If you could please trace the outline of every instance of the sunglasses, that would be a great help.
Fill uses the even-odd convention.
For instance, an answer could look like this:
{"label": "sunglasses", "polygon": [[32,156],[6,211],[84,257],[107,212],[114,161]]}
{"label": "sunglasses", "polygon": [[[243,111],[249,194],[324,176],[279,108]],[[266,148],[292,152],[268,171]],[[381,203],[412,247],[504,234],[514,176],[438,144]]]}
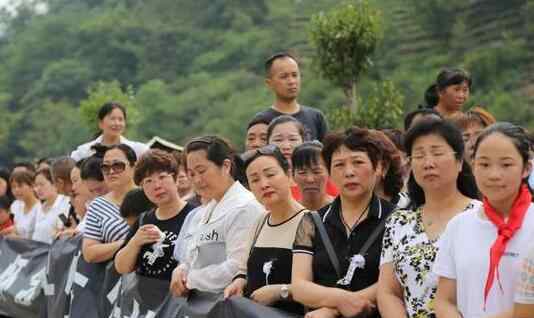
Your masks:
{"label": "sunglasses", "polygon": [[116,173],[121,173],[126,169],[127,163],[120,161],[115,161],[110,164],[102,164],[101,166],[101,170],[103,174],[108,175],[112,173],[112,171]]}
{"label": "sunglasses", "polygon": [[275,152],[280,152],[279,148],[275,145],[273,144],[269,144],[267,145],[256,149],[250,150],[244,153],[240,156],[243,162],[247,162],[253,159],[262,155],[264,155],[271,156],[275,154]]}

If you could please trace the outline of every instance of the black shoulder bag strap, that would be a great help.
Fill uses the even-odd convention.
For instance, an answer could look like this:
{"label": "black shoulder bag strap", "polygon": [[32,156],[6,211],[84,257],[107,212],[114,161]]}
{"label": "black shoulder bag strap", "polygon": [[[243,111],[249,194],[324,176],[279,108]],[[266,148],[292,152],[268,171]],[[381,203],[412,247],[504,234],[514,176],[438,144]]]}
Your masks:
{"label": "black shoulder bag strap", "polygon": [[388,216],[383,216],[380,222],[368,238],[367,240],[362,247],[359,252],[359,255],[365,256],[365,255],[370,247],[374,244],[384,229]]}
{"label": "black shoulder bag strap", "polygon": [[256,229],[249,252],[249,259],[250,257],[250,256],[260,234],[262,229],[269,218],[269,214],[267,213],[264,217],[262,221],[260,226],[256,228]]}
{"label": "black shoulder bag strap", "polygon": [[336,272],[338,278],[343,277],[341,276],[340,265],[339,260],[335,252],[331,241],[327,233],[326,229],[322,220],[318,212],[313,210],[310,214],[317,230],[318,230],[321,239],[331,262]]}

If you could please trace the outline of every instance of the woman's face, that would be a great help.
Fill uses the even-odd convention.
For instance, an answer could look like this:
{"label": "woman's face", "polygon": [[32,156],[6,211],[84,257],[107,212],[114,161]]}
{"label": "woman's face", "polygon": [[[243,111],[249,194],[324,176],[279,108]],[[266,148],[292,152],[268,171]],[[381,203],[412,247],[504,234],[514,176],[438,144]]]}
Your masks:
{"label": "woman's face", "polygon": [[273,130],[269,140],[269,144],[273,144],[279,147],[280,150],[289,163],[291,163],[291,158],[294,148],[303,143],[303,139],[295,123],[291,122],[287,122],[275,126]]}
{"label": "woman's face", "polygon": [[87,187],[82,180],[80,175],[80,171],[78,167],[74,167],[71,171],[70,175],[72,184],[72,197],[71,202],[77,215],[81,216],[85,215],[86,209],[86,203],[93,198]]}
{"label": "woman's face", "polygon": [[462,133],[462,137],[464,142],[465,152],[464,158],[469,162],[471,162],[473,157],[474,146],[478,137],[482,131],[486,127],[477,122],[472,122]]}
{"label": "woman's face", "polygon": [[331,163],[331,179],[339,190],[342,197],[350,199],[358,199],[372,192],[382,172],[381,162],[377,164],[376,169],[373,165],[367,153],[363,151],[354,151],[343,145],[333,153]]}
{"label": "woman's face", "polygon": [[447,110],[452,111],[460,111],[465,103],[468,99],[470,94],[469,86],[467,82],[462,82],[464,83],[454,85],[450,85],[443,90],[439,92],[439,98],[440,104],[442,104]]}
{"label": "woman's face", "polygon": [[104,156],[102,164],[102,172],[104,177],[104,181],[106,184],[109,190],[114,191],[122,188],[132,183],[133,177],[133,167],[131,167],[124,153],[120,150],[115,148],[107,151]]}
{"label": "woman's face", "polygon": [[418,185],[422,188],[424,192],[431,191],[439,191],[450,186],[456,187],[456,182],[459,174],[462,168],[462,161],[457,159],[454,151],[444,138],[438,135],[433,134],[419,137],[413,143],[411,155],[411,166],[412,172]]}
{"label": "woman's face", "polygon": [[99,127],[102,131],[103,135],[111,137],[119,137],[123,132],[125,128],[126,123],[125,122],[125,117],[123,112],[119,108],[115,108],[101,120],[99,122]]}
{"label": "woman's face", "polygon": [[0,196],[3,196],[7,194],[8,184],[8,183],[5,179],[1,178],[0,179]]}
{"label": "woman's face", "polygon": [[19,183],[15,181],[11,183],[11,189],[14,196],[17,200],[23,200],[31,198],[34,194],[32,186],[25,183]]}
{"label": "woman's face", "polygon": [[181,166],[178,170],[178,172],[176,180],[176,185],[179,191],[187,192],[191,191],[192,187],[192,183],[190,180],[184,167]]}
{"label": "woman's face", "polygon": [[204,198],[208,201],[217,197],[224,190],[222,189],[223,183],[222,181],[230,176],[231,165],[230,160],[225,160],[221,168],[207,158],[207,152],[204,150],[198,150],[188,153],[186,158],[189,178],[192,181],[195,192]]}
{"label": "woman's face", "polygon": [[473,171],[478,188],[482,194],[492,202],[505,202],[510,200],[514,200],[523,179],[527,177],[531,168],[529,164],[525,165],[521,156],[511,139],[500,133],[495,133],[485,138],[479,145],[473,163]]}
{"label": "woman's face", "polygon": [[322,158],[319,156],[317,164],[314,164],[308,167],[295,169],[293,172],[294,174],[294,180],[297,184],[302,194],[304,201],[308,201],[314,198],[322,198],[326,193],[326,186],[328,178],[328,172],[325,164]]}
{"label": "woman's face", "polygon": [[50,199],[51,199],[57,195],[57,190],[53,184],[44,176],[42,174],[38,174],[35,178],[34,186],[34,190],[37,196],[40,200],[44,200],[46,201]]}
{"label": "woman's face", "polygon": [[178,194],[176,186],[176,182],[174,178],[174,175],[163,171],[159,171],[161,172],[156,172],[144,178],[141,183],[144,192],[149,200],[157,206],[160,207],[162,206],[178,200]]}
{"label": "woman's face", "polygon": [[250,189],[254,194],[257,200],[261,203],[269,210],[282,202],[288,202],[291,200],[290,179],[278,163],[276,159],[270,156],[260,156],[251,163],[246,169],[247,181],[248,179]]}

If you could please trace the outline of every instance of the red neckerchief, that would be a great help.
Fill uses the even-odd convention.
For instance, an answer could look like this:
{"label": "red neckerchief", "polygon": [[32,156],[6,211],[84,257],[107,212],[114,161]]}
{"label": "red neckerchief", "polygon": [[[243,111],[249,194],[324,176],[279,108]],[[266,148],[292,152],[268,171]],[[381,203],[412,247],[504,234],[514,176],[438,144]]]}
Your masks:
{"label": "red neckerchief", "polygon": [[1,224],[0,225],[0,230],[3,230],[8,228],[14,225],[14,223],[10,217],[5,223]]}
{"label": "red neckerchief", "polygon": [[490,204],[486,197],[483,198],[483,203],[484,211],[487,217],[498,229],[498,235],[490,250],[490,259],[489,270],[485,285],[484,294],[484,308],[485,308],[487,297],[494,281],[495,273],[497,274],[497,279],[502,290],[499,274],[498,267],[500,260],[505,251],[507,244],[521,226],[525,215],[532,201],[532,197],[526,185],[523,184],[512,206],[509,216],[508,222],[505,222],[503,216],[496,211]]}

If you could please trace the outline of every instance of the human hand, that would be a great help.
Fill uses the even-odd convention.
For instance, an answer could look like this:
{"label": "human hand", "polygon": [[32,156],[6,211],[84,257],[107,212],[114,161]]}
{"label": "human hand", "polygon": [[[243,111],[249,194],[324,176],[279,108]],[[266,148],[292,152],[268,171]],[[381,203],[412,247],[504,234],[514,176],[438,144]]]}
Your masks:
{"label": "human hand", "polygon": [[162,239],[162,234],[164,235],[159,229],[158,227],[152,224],[145,224],[138,229],[130,241],[133,245],[139,248],[146,244],[154,243]]}
{"label": "human hand", "polygon": [[273,304],[280,299],[281,285],[268,285],[260,288],[256,290],[252,293],[250,298],[254,301],[267,306]]}
{"label": "human hand", "polygon": [[313,311],[307,313],[304,318],[334,318],[339,317],[339,312],[335,309],[329,308],[323,307],[325,308],[320,308]]}
{"label": "human hand", "polygon": [[224,299],[231,298],[229,297],[236,296],[243,296],[243,292],[247,282],[246,279],[242,278],[237,278],[229,285],[225,288],[224,293]]}
{"label": "human hand", "polygon": [[187,281],[187,272],[183,267],[179,266],[173,270],[170,286],[170,290],[172,295],[176,297],[182,297],[186,296],[189,292],[189,290],[186,285]]}
{"label": "human hand", "polygon": [[343,290],[339,290],[338,296],[335,298],[337,299],[336,308],[343,317],[353,317],[363,313],[368,313],[375,309],[375,305],[368,299],[361,294],[357,292],[351,292]]}

